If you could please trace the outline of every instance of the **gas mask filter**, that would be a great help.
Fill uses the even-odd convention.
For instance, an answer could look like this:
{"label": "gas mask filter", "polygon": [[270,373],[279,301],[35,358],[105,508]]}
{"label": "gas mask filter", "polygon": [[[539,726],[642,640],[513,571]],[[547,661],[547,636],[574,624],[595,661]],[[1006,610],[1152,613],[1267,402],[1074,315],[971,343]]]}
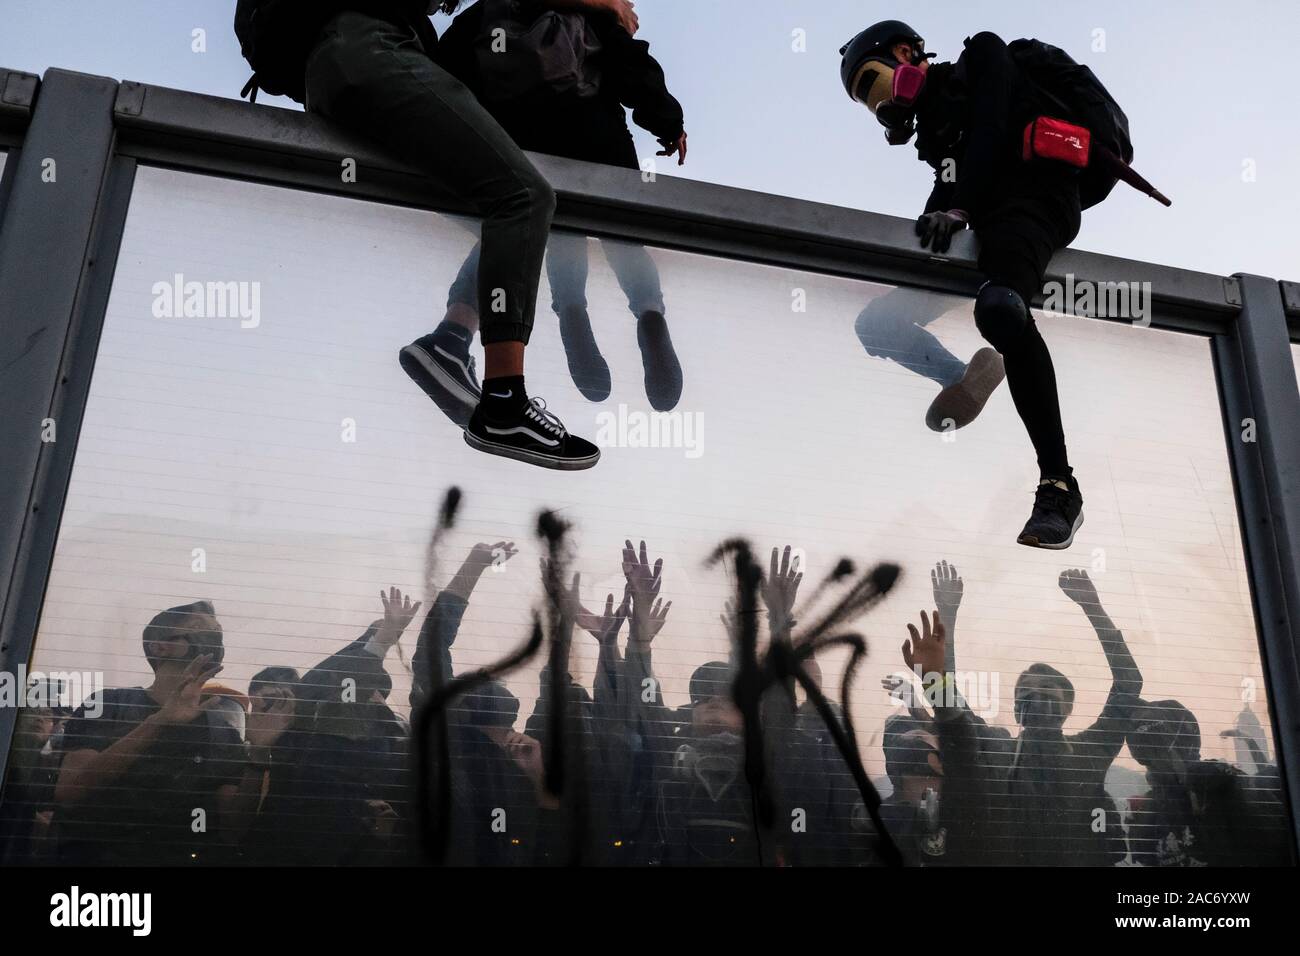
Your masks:
{"label": "gas mask filter", "polygon": [[886,130],[887,140],[893,145],[905,144],[914,133],[915,106],[925,88],[926,74],[919,66],[908,63],[899,63],[891,58],[873,58],[866,61],[859,70],[854,87],[854,97],[868,108]]}

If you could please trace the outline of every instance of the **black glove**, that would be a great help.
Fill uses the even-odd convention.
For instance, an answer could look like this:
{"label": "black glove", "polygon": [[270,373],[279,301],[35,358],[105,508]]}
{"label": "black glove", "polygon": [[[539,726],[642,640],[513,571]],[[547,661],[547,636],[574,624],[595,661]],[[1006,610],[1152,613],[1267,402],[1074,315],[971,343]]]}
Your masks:
{"label": "black glove", "polygon": [[946,212],[938,211],[921,215],[916,224],[916,233],[921,239],[921,246],[940,253],[947,252],[950,246],[953,233],[965,228],[967,224],[967,216],[962,210],[950,210]]}

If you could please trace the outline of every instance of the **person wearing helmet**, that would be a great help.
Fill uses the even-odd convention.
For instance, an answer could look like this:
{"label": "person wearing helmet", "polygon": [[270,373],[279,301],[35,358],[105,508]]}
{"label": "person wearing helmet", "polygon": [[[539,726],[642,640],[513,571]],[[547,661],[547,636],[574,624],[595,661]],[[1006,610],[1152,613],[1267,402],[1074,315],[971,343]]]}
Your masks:
{"label": "person wearing helmet", "polygon": [[[1050,105],[1018,68],[1001,37],[986,31],[968,39],[957,62],[932,63],[922,37],[904,22],[892,20],[870,26],[842,48],[841,78],[848,96],[867,107],[885,129],[887,143],[900,146],[915,137],[918,157],[936,170],[934,188],[915,227],[922,246],[945,254],[955,232],[972,226],[980,244],[978,266],[985,280],[976,297],[974,310],[977,329],[1001,356],[1012,398],[1037,454],[1040,474],[1032,513],[1017,540],[1022,545],[1052,549],[1068,549],[1083,521],[1082,496],[1067,457],[1052,358],[1028,308],[1041,287],[1050,259],[1078,235],[1081,207],[1076,168],[1059,163],[1020,163],[1020,134],[1032,118],[1050,111]],[[942,392],[929,418],[969,422],[1001,379],[986,363],[973,360],[964,377]]]}

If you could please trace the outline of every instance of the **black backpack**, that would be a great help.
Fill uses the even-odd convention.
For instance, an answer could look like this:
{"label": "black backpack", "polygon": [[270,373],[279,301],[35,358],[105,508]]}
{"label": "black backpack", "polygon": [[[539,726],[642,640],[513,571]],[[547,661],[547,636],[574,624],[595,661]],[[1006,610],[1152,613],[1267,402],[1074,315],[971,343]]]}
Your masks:
{"label": "black backpack", "polygon": [[322,29],[329,20],[346,7],[344,0],[237,0],[234,27],[243,55],[255,72],[240,94],[255,103],[259,89],[273,95],[287,96],[304,105],[306,97],[305,80],[307,59]]}
{"label": "black backpack", "polygon": [[[1078,63],[1059,48],[1035,39],[1018,39],[1008,44],[1008,50],[1015,63],[1040,93],[1060,112],[1057,117],[1086,127],[1092,134],[1094,144],[1102,146],[1127,164],[1134,158],[1127,116],[1089,67]],[[1082,208],[1086,209],[1099,203],[1108,196],[1118,180],[1111,167],[1103,162],[1091,162],[1081,172],[1079,185]]]}

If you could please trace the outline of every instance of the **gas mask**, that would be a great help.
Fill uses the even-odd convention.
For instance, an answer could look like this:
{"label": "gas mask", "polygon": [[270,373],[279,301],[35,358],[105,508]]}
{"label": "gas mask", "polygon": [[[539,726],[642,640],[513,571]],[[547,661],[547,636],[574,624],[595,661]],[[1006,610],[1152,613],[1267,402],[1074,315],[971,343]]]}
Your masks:
{"label": "gas mask", "polygon": [[[926,72],[915,63],[900,63],[891,57],[870,57],[859,69],[854,81],[853,97],[868,108],[886,130],[887,141],[892,145],[901,145],[909,141],[915,131],[915,110],[926,84]],[[919,53],[915,56],[918,62],[924,62],[930,55]]]}

